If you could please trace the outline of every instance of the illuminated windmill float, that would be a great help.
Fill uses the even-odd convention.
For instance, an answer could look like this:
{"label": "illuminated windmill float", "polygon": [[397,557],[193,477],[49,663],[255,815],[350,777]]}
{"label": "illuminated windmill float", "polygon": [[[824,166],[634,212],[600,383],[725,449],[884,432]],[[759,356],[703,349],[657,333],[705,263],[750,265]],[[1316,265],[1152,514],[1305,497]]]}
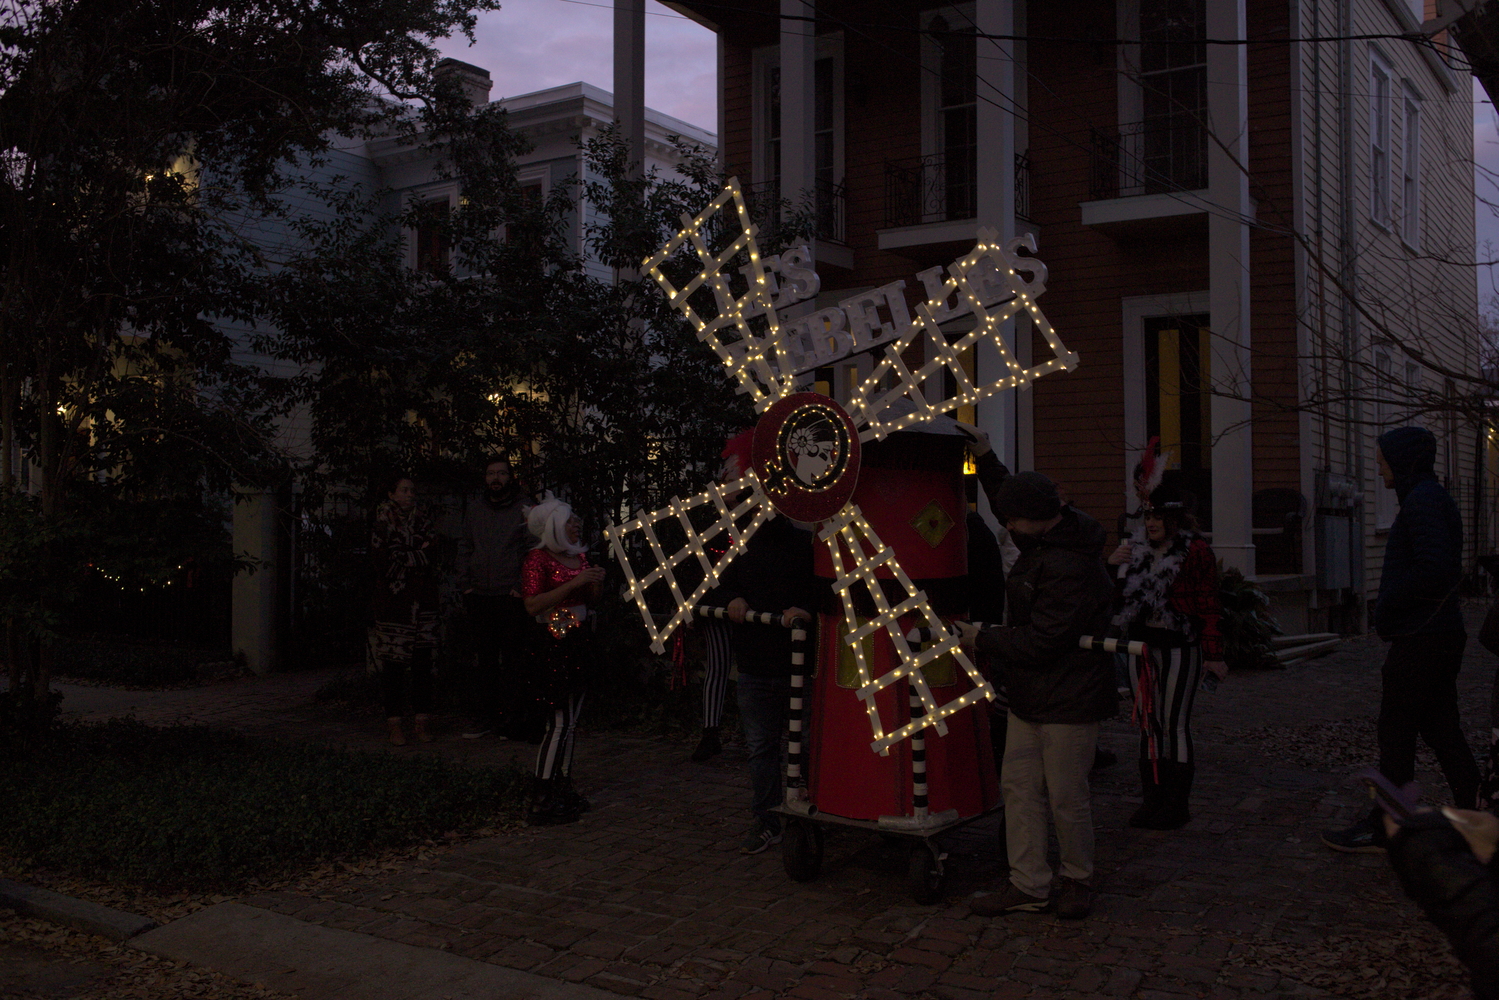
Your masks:
{"label": "illuminated windmill float", "polygon": [[[860,710],[871,729],[863,744],[882,756],[929,727],[942,737],[957,712],[995,695],[928,598],[902,565],[910,560],[875,529],[890,519],[866,515],[895,480],[868,495],[859,489],[861,465],[873,476],[870,457],[891,435],[951,424],[944,414],[1076,363],[1035,303],[1047,281],[1044,264],[1017,251],[1036,249],[1029,235],[1001,243],[992,230],[980,230],[975,248],[946,268],[919,274],[927,293],[911,318],[899,281],[785,323],[778,312],[816,295],[819,281],[805,249],[791,249],[778,258],[762,259],[738,183],[730,179],[723,192],[643,265],[752,400],[759,417],[753,436],[752,471],[737,481],[721,483],[606,531],[657,652],[716,584],[719,576],[773,512],[818,525],[819,569],[840,597],[842,616],[824,616],[822,633],[839,632],[826,656],[851,666]],[[847,410],[827,395],[795,391],[798,377],[832,361],[876,348],[882,352],[871,373],[852,393]],[[901,518],[900,530],[920,533],[934,549],[945,534],[950,545],[966,538],[959,458],[956,498],[928,504]],[[1003,341],[1002,323],[1025,312],[1050,345],[1055,356],[1031,368],[1020,365]],[[938,704],[926,675],[939,660],[956,665],[966,678],[960,695]],[[984,343],[1000,356],[1003,375],[985,383],[969,377],[964,353]],[[691,249],[701,269],[685,286],[675,288],[662,269],[674,255]],[[666,590],[675,608],[661,624],[652,618],[646,596]],[[910,689],[910,711],[889,712],[895,698],[880,694],[904,678]],[[940,323],[971,314],[974,328],[950,341]],[[709,249],[709,234],[738,225],[739,233],[720,253]],[[661,532],[685,532],[685,545],[668,553]],[[920,339],[925,361],[913,370],[903,358]],[[684,593],[677,572],[687,570],[702,582]],[[913,629],[927,629],[934,641],[913,644],[905,637]],[[628,553],[648,554],[638,573]],[[742,274],[745,290],[737,296],[730,285]],[[966,573],[966,552],[957,557],[958,574]],[[715,563],[710,547],[728,549]]]}

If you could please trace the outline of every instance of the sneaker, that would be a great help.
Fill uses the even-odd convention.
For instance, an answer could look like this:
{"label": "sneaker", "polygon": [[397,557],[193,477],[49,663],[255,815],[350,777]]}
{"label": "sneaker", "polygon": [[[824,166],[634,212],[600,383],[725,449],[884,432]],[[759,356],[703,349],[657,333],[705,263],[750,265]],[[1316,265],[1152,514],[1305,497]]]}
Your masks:
{"label": "sneaker", "polygon": [[1344,830],[1324,831],[1320,838],[1323,844],[1332,849],[1347,853],[1382,853],[1386,851],[1384,832],[1376,822],[1367,817]]}
{"label": "sneaker", "polygon": [[755,855],[763,852],[773,846],[780,844],[782,840],[782,834],[777,831],[773,831],[763,826],[757,826],[747,834],[740,844],[740,854]]}
{"label": "sneaker", "polygon": [[481,738],[490,734],[491,730],[487,729],[475,730],[477,731],[466,732],[462,734],[462,738],[471,740]]}
{"label": "sneaker", "polygon": [[1059,919],[1083,919],[1092,913],[1094,891],[1087,884],[1062,876],[1062,887],[1056,899],[1056,912]]}
{"label": "sneaker", "polygon": [[1042,913],[1050,910],[1051,902],[1050,898],[1033,896],[1021,890],[1012,883],[1008,883],[1000,890],[975,899],[969,904],[972,915],[990,917],[1015,913]]}

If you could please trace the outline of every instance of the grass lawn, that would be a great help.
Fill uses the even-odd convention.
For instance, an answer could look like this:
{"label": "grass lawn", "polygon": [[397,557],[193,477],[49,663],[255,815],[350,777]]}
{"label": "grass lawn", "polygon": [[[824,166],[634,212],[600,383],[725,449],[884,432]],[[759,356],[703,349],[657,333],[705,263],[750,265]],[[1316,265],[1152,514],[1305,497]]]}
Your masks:
{"label": "grass lawn", "polygon": [[19,864],[82,878],[166,890],[233,893],[247,886],[289,876],[323,862],[355,860],[423,841],[515,820],[522,806],[526,777],[517,769],[465,767],[433,758],[361,753],[311,745],[271,744],[195,725],[155,729],[127,719],[105,723],[61,725],[39,747],[0,755],[0,802],[5,803],[0,851]]}

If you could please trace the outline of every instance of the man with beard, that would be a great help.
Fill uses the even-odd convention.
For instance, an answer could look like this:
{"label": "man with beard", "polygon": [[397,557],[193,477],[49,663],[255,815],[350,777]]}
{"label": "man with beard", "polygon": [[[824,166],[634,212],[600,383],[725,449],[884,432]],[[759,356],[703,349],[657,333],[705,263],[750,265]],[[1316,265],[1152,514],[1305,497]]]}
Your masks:
{"label": "man with beard", "polygon": [[539,736],[540,717],[528,693],[530,688],[521,663],[532,622],[519,595],[521,565],[531,545],[525,519],[531,500],[521,490],[506,459],[493,459],[485,467],[483,498],[467,507],[458,544],[457,574],[476,651],[473,691],[479,728],[463,735],[472,739],[493,731],[512,738],[533,740]]}
{"label": "man with beard", "polygon": [[1078,648],[1082,634],[1102,635],[1109,621],[1114,588],[1102,558],[1106,532],[1096,520],[1064,503],[1055,482],[1035,471],[1010,475],[991,453],[978,460],[978,476],[989,495],[991,508],[1021,552],[1007,579],[1008,624],[979,630],[967,622],[958,622],[966,644],[995,657],[1010,705],[1002,774],[1010,878],[1000,891],[976,899],[970,907],[974,915],[991,916],[1051,909],[1053,872],[1047,857],[1048,813],[1055,826],[1060,853],[1062,884],[1055,901],[1058,917],[1079,919],[1091,913],[1094,841],[1089,780],[1101,721],[1116,714],[1117,696],[1111,657]]}

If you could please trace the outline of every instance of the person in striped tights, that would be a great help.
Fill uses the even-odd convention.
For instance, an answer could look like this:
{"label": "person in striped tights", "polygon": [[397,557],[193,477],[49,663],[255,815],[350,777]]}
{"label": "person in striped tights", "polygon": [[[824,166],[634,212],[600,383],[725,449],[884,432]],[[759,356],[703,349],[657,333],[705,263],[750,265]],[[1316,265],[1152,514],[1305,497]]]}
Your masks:
{"label": "person in striped tights", "polygon": [[594,668],[596,656],[588,621],[588,607],[597,600],[604,575],[603,568],[591,566],[581,541],[581,521],[566,503],[550,498],[530,509],[526,525],[538,542],[521,564],[521,591],[527,611],[544,627],[535,667],[537,687],[549,708],[547,731],[539,748],[527,821],[531,826],[575,822],[588,807],[587,799],[572,789],[571,768],[577,723],[585,695],[587,674]]}
{"label": "person in striped tights", "polygon": [[1195,773],[1195,759],[1190,724],[1194,698],[1204,670],[1221,679],[1228,674],[1219,622],[1221,615],[1217,561],[1207,541],[1198,533],[1189,495],[1172,483],[1156,487],[1142,511],[1145,539],[1123,541],[1109,558],[1110,565],[1124,566],[1122,608],[1114,620],[1131,641],[1144,641],[1149,655],[1130,658],[1130,683],[1141,733],[1140,769],[1144,803],[1128,820],[1132,827],[1161,830],[1179,829],[1190,821],[1189,799]]}

